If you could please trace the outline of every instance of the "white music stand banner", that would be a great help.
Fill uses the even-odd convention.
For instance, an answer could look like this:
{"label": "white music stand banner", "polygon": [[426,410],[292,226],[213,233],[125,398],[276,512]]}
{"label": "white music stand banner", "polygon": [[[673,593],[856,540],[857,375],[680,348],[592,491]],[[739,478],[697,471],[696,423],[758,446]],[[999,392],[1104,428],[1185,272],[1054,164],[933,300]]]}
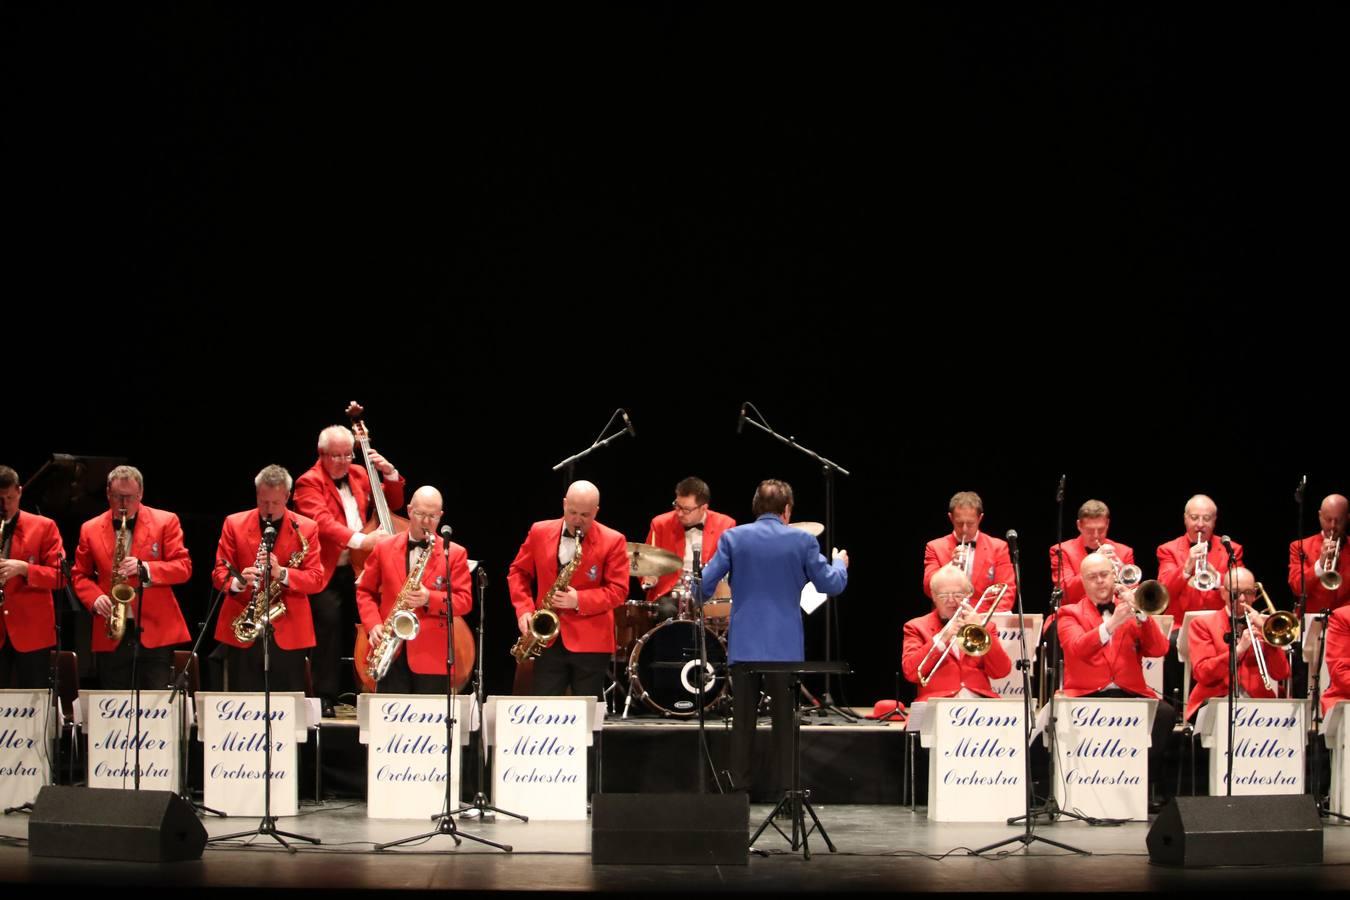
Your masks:
{"label": "white music stand banner", "polygon": [[[1008,675],[1002,678],[990,679],[991,687],[1001,697],[1021,698],[1024,685],[1021,672],[1016,668],[1016,661],[1021,657],[1021,643],[1018,630],[1018,616],[1014,613],[997,613],[991,619],[990,626],[996,630],[1005,651],[1014,664]],[[1029,665],[1035,662],[1043,628],[1043,614],[1027,614],[1023,615]]]}
{"label": "white music stand banner", "polygon": [[1148,750],[1151,745],[1151,729],[1158,700],[1143,698],[1095,698],[1058,695],[1055,699],[1056,717],[1057,777],[1054,784],[1055,797],[1061,808],[1095,818],[1147,820]]}
{"label": "white music stand banner", "polygon": [[[135,786],[136,743],[135,692],[123,690],[113,691],[93,690],[84,692],[78,700],[77,722],[83,717],[82,727],[88,735],[88,787],[121,789]],[[140,695],[140,788],[144,790],[163,790],[177,792],[179,787],[180,742],[183,730],[180,724],[179,705],[171,690],[141,690]]]}
{"label": "white music stand banner", "polygon": [[58,727],[59,711],[52,708],[49,689],[0,689],[0,808],[8,808],[34,802],[41,787],[50,781],[51,739]]}
{"label": "white music stand banner", "polygon": [[964,822],[1002,822],[1025,811],[1025,758],[1027,734],[1024,722],[1024,699],[985,699],[929,698],[921,726],[921,744],[929,748],[928,819],[935,821]]}
{"label": "white music stand banner", "polygon": [[[1330,797],[1330,811],[1339,815],[1346,815],[1346,802],[1350,795],[1350,734],[1350,727],[1345,726],[1347,701],[1340,701],[1333,706],[1321,723],[1321,735],[1330,752],[1331,774]],[[1343,820],[1331,817],[1327,824],[1344,824]]]}
{"label": "white music stand banner", "polygon": [[[1238,700],[1235,707],[1233,795],[1302,794],[1304,790],[1305,754],[1307,733],[1308,703],[1303,699],[1248,698]],[[1209,793],[1214,796],[1226,794],[1228,734],[1228,698],[1209,699],[1200,710],[1196,721],[1202,745],[1209,749]]]}
{"label": "white music stand banner", "polygon": [[[260,692],[197,692],[198,739],[203,743],[205,805],[231,816],[261,816],[264,812],[265,738],[264,731],[264,695]],[[279,817],[296,815],[298,811],[297,744],[305,742],[314,710],[301,692],[273,692],[270,697],[272,729],[271,790],[271,815]]]}
{"label": "white music stand banner", "polygon": [[[368,745],[367,814],[369,818],[426,819],[441,811],[445,794],[446,762],[446,698],[442,695],[362,694],[358,698],[359,741]],[[470,720],[472,695],[455,697],[455,721],[452,727],[450,771],[452,801],[458,805],[460,794],[461,748],[476,723]]]}
{"label": "white music stand banner", "polygon": [[603,720],[603,708],[595,697],[537,697],[505,696],[487,698],[485,705],[485,734],[491,734],[494,746],[493,767],[493,804],[536,820],[585,820],[588,795],[586,748],[592,743],[592,732]]}

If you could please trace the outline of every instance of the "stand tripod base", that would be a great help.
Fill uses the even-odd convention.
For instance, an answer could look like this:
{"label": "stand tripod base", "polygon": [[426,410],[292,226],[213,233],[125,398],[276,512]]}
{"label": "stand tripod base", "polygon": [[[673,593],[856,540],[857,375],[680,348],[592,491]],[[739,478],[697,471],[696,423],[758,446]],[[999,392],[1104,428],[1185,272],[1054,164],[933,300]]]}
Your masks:
{"label": "stand tripod base", "polygon": [[433,821],[437,821],[438,825],[433,831],[400,839],[396,841],[375,845],[375,851],[381,851],[402,845],[426,840],[439,835],[446,835],[453,839],[457,848],[464,838],[508,852],[512,852],[513,848],[509,845],[496,842],[460,831],[455,824],[453,813],[442,813],[432,817]]}
{"label": "stand tripod base", "polygon": [[1079,814],[1062,809],[1053,798],[1048,800],[1040,808],[1034,808],[1028,813],[1008,818],[1006,824],[1013,825],[1030,818],[1033,824],[1053,824],[1061,818],[1066,818],[1086,822],[1089,818]]}
{"label": "stand tripod base", "polygon": [[317,845],[321,844],[321,840],[314,837],[279,830],[276,826],[275,818],[269,815],[263,817],[258,827],[252,830],[208,838],[207,843],[213,843],[247,837],[262,835],[270,836],[284,847],[288,852],[293,853],[298,852],[284,838],[308,842]]}
{"label": "stand tripod base", "polygon": [[31,814],[34,808],[32,803],[25,803],[17,806],[6,808],[3,814],[7,816],[13,813],[24,813]]}
{"label": "stand tripod base", "polygon": [[1061,849],[1087,856],[1093,855],[1088,851],[1084,850],[1030,833],[1024,833],[984,847],[970,851],[969,856],[980,856],[993,850],[1012,844],[1020,843],[1025,848],[1029,848],[1033,842],[1040,842]]}
{"label": "stand tripod base", "polygon": [[[477,819],[484,820],[499,813],[517,819],[522,822],[527,822],[529,817],[496,807],[488,803],[485,795],[477,793],[472,803],[460,807],[454,813],[461,818],[475,818],[471,813],[476,813]],[[439,820],[441,815],[431,817],[433,821]]]}
{"label": "stand tripod base", "polygon": [[[809,860],[811,856],[807,838],[814,831],[818,831],[831,853],[837,852],[827,833],[808,800],[809,790],[795,791],[789,790],[761,823],[749,841],[750,850],[763,855],[767,855],[767,851],[755,848],[754,844],[768,827],[772,826],[784,839],[788,840],[792,851],[802,850],[805,859]],[[792,818],[792,833],[791,837],[782,830],[775,821],[778,815],[786,809]],[[814,824],[809,830],[806,826],[805,814],[809,814]]]}

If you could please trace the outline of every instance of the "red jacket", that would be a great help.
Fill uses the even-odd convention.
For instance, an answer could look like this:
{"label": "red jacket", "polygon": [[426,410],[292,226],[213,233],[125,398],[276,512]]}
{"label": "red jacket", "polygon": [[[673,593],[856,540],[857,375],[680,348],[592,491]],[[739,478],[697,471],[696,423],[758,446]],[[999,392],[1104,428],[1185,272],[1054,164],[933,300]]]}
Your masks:
{"label": "red jacket", "polygon": [[[1064,575],[1064,596],[1060,604],[1075,603],[1086,596],[1080,573],[1082,561],[1089,553],[1081,536],[1050,547],[1049,552],[1052,588],[1060,586],[1058,566],[1060,555],[1057,551],[1057,547],[1063,547]],[[1104,541],[1114,547],[1117,559],[1124,565],[1135,564],[1134,552],[1129,546],[1114,540]]]}
{"label": "red jacket", "polygon": [[1328,620],[1324,653],[1329,673],[1329,683],[1322,686],[1322,709],[1325,716],[1337,702],[1350,698],[1350,606],[1343,606],[1334,611]]}
{"label": "red jacket", "polygon": [[[678,519],[676,511],[672,510],[652,518],[647,543],[674,553],[683,560],[685,552],[685,531]],[[734,518],[708,509],[706,514],[700,556],[701,563],[706,565],[716,551],[717,543],[722,533],[736,526]],[[681,576],[681,572],[674,572],[661,577],[648,592],[651,598],[661,597],[675,587]]]}
{"label": "red jacket", "polygon": [[[1328,608],[1336,609],[1350,602],[1350,584],[1344,584],[1337,591],[1328,591],[1321,584],[1314,570],[1315,564],[1320,558],[1324,544],[1324,538],[1320,533],[1299,541],[1291,542],[1288,572],[1288,583],[1294,598],[1300,597],[1300,567],[1303,571],[1307,594],[1306,612],[1319,612]],[[1346,559],[1346,554],[1342,553],[1337,562],[1337,571],[1345,580],[1350,581],[1350,564]],[[1306,558],[1306,566],[1301,563],[1299,550],[1301,544]],[[1343,540],[1341,550],[1350,551]]]}
{"label": "red jacket", "polygon": [[[446,675],[447,638],[450,620],[447,616],[447,596],[451,597],[451,615],[462,616],[472,610],[472,590],[466,549],[457,543],[450,542],[450,575],[448,585],[445,573],[444,541],[437,537],[420,583],[429,590],[427,606],[413,609],[420,622],[418,637],[406,644],[409,668],[415,673],[423,675]],[[408,533],[404,532],[380,543],[367,561],[357,588],[356,599],[362,623],[368,633],[387,619],[408,577]]]}
{"label": "red jacket", "polygon": [[[1168,592],[1170,602],[1164,613],[1173,615],[1175,621],[1181,622],[1186,611],[1224,608],[1227,593],[1223,588],[1224,581],[1223,576],[1228,572],[1228,553],[1216,536],[1211,538],[1207,559],[1209,565],[1218,575],[1219,589],[1208,591],[1198,591],[1191,587],[1183,573],[1193,542],[1184,534],[1178,538],[1157,548],[1158,570],[1158,579]],[[1239,567],[1243,566],[1242,546],[1238,542],[1232,541],[1236,562]]]}
{"label": "red jacket", "polygon": [[1141,624],[1133,617],[1122,623],[1112,635],[1108,645],[1101,644],[1099,632],[1103,619],[1094,602],[1086,597],[1075,603],[1062,605],[1057,626],[1066,666],[1062,692],[1069,696],[1086,696],[1103,690],[1111,683],[1132,694],[1156,699],[1158,695],[1146,685],[1142,666],[1142,657],[1164,657],[1171,646],[1154,620]]}
{"label": "red jacket", "polygon": [[[1224,639],[1229,631],[1229,617],[1221,610],[1218,614],[1194,617],[1190,623],[1189,650],[1195,684],[1187,702],[1186,719],[1191,718],[1203,703],[1210,698],[1227,696],[1228,691],[1229,649]],[[1261,679],[1255,653],[1250,649],[1239,662],[1238,674],[1240,683],[1249,696],[1256,698],[1272,698],[1276,693],[1266,689]],[[1269,673],[1274,681],[1278,682],[1290,677],[1290,667],[1287,653],[1258,640],[1253,644],[1262,648]]]}
{"label": "red jacket", "polygon": [[[995,631],[994,638],[988,652],[982,656],[972,657],[953,648],[935,672],[933,666],[943,650],[935,650],[923,667],[924,672],[934,673],[928,684],[920,686],[916,702],[935,697],[951,697],[964,688],[982,696],[993,698],[999,696],[991,686],[990,679],[1006,677],[1013,665]],[[941,630],[943,625],[935,610],[926,615],[912,619],[904,625],[902,667],[906,680],[919,685],[919,664],[934,646],[933,639]],[[954,636],[955,628],[947,636]]]}
{"label": "red jacket", "polygon": [[[334,481],[327,475],[320,460],[295,480],[294,503],[296,511],[318,523],[324,581],[319,590],[326,588],[337,566],[337,562],[355,531],[347,526],[346,514],[341,495]],[[368,474],[363,466],[352,464],[348,468],[348,483],[363,521],[368,521],[374,515]],[[382,489],[391,512],[403,507],[406,479],[401,477],[398,481],[382,481]]]}
{"label": "red jacket", "polygon": [[[980,532],[977,536],[971,577],[974,593],[970,601],[973,605],[984,590],[992,583],[1005,583],[1010,586],[999,605],[999,610],[1006,611],[1014,607],[1016,595],[1016,584],[1008,546],[1005,541]],[[925,595],[931,598],[931,579],[938,569],[950,562],[955,553],[957,542],[954,534],[949,533],[945,537],[929,541],[925,548],[925,568],[923,586]]]}
{"label": "red jacket", "polygon": [[[142,561],[149,570],[151,584],[144,589],[140,602],[142,645],[149,649],[190,641],[190,635],[171,585],[187,583],[191,575],[192,566],[189,554],[184,545],[181,524],[176,514],[141,505],[128,554]],[[111,592],[112,561],[115,549],[117,519],[111,510],[82,524],[72,572],[73,587],[82,604],[92,612],[96,599]],[[106,636],[105,618],[96,617],[93,629],[92,649],[96,652],[113,651],[118,644]],[[139,575],[127,580],[134,587],[140,582]],[[128,621],[128,634],[135,623]]]}
{"label": "red jacket", "polygon": [[[313,520],[289,511],[284,516],[285,521],[277,524],[277,536],[273,551],[280,565],[289,568],[288,583],[279,598],[286,604],[286,612],[273,621],[277,646],[287,650],[303,649],[316,645],[308,595],[320,592],[324,585],[324,574],[320,560],[318,528]],[[229,590],[230,573],[222,561],[229,562],[238,571],[254,565],[261,540],[260,520],[256,508],[229,515],[223,525],[215,559],[217,563],[212,572],[213,586],[228,591],[220,607],[215,634],[216,640],[234,647],[251,646],[238,641],[233,634],[232,623],[236,616],[244,610],[252,595],[250,588],[236,594]],[[307,550],[299,567],[289,567],[290,556],[302,546],[295,525],[308,543]]]}
{"label": "red jacket", "polygon": [[54,521],[45,517],[21,511],[16,514],[8,558],[27,561],[30,567],[27,576],[17,576],[4,583],[5,600],[0,610],[0,648],[10,641],[18,652],[30,652],[54,646],[56,642],[54,605],[52,591],[60,586],[60,560],[64,554],[62,539]]}
{"label": "red jacket", "polygon": [[[583,558],[570,583],[577,590],[579,606],[577,610],[557,610],[560,621],[560,637],[565,648],[574,652],[614,652],[615,640],[613,608],[623,604],[627,598],[629,569],[624,535],[597,522],[592,522],[581,543]],[[516,618],[543,606],[544,595],[550,590],[558,575],[558,550],[563,524],[561,518],[534,523],[509,569],[508,581]]]}

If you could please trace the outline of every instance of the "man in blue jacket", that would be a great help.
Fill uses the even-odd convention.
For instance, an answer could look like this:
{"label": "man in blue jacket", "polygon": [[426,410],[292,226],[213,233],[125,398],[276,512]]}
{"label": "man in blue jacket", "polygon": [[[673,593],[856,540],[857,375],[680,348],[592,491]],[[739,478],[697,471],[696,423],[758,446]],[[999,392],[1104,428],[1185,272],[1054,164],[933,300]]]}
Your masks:
{"label": "man in blue jacket", "polygon": [[822,592],[832,596],[845,590],[849,559],[846,551],[835,551],[833,564],[820,553],[816,538],[807,532],[789,527],[793,505],[792,488],[785,482],[771,479],[760,482],[751,505],[755,521],[724,532],[715,553],[703,570],[703,597],[710,597],[721,579],[730,577],[733,599],[728,638],[728,656],[734,697],[731,789],[745,792],[750,789],[753,742],[760,691],[770,694],[778,786],[792,765],[791,725],[794,707],[788,674],[754,675],[745,663],[804,660],[804,635],[800,604],[801,591],[808,581]]}

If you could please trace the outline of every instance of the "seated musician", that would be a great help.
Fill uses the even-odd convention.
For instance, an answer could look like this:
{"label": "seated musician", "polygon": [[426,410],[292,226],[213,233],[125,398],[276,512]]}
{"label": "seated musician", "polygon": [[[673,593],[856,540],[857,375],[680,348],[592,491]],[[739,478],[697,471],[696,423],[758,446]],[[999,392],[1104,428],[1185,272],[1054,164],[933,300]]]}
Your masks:
{"label": "seated musician", "polygon": [[1079,601],[1062,605],[1057,626],[1066,666],[1062,694],[1072,697],[1143,697],[1159,700],[1152,728],[1152,741],[1149,753],[1150,783],[1155,791],[1154,804],[1163,796],[1165,758],[1176,719],[1176,710],[1145,683],[1142,659],[1164,657],[1171,646],[1156,622],[1134,606],[1136,591],[1117,585],[1117,570],[1110,557],[1092,552],[1083,559],[1079,572],[1086,595]]}
{"label": "seated musician", "polygon": [[981,625],[988,610],[988,602],[977,612],[966,603],[972,594],[971,582],[961,569],[948,565],[940,568],[932,577],[931,588],[934,607],[932,612],[908,621],[904,627],[902,666],[906,679],[920,685],[916,703],[935,697],[997,697],[990,680],[1007,676],[1013,666],[995,632],[988,652],[979,656],[972,656],[962,651],[959,639],[938,665],[938,659],[961,628],[968,624]]}
{"label": "seated musician", "polygon": [[1324,686],[1321,701],[1324,717],[1338,701],[1350,699],[1350,606],[1340,606],[1327,619],[1324,654],[1329,674],[1329,683]]}
{"label": "seated musician", "polygon": [[1251,622],[1248,629],[1239,618],[1241,634],[1236,647],[1238,662],[1238,698],[1269,698],[1277,696],[1277,691],[1265,686],[1252,644],[1259,643],[1267,672],[1277,689],[1279,682],[1289,677],[1290,665],[1286,652],[1263,641],[1259,635],[1268,616],[1255,611],[1253,605],[1260,595],[1254,575],[1247,569],[1238,567],[1225,574],[1222,594],[1225,600],[1223,609],[1191,619],[1188,641],[1195,683],[1187,703],[1186,716],[1189,720],[1207,699],[1227,697],[1229,689],[1229,646],[1226,639],[1231,627],[1227,597],[1235,588],[1240,606],[1239,613],[1247,615]]}
{"label": "seated musician", "polygon": [[679,586],[682,576],[692,572],[695,548],[699,550],[701,564],[706,564],[715,553],[720,535],[737,524],[732,517],[713,511],[709,508],[710,492],[707,484],[699,478],[689,477],[677,483],[671,510],[651,519],[647,543],[673,553],[683,560],[682,570],[658,577],[650,576],[642,578],[642,585],[649,597],[660,604],[660,619],[669,619],[678,612],[677,603],[671,592]]}

